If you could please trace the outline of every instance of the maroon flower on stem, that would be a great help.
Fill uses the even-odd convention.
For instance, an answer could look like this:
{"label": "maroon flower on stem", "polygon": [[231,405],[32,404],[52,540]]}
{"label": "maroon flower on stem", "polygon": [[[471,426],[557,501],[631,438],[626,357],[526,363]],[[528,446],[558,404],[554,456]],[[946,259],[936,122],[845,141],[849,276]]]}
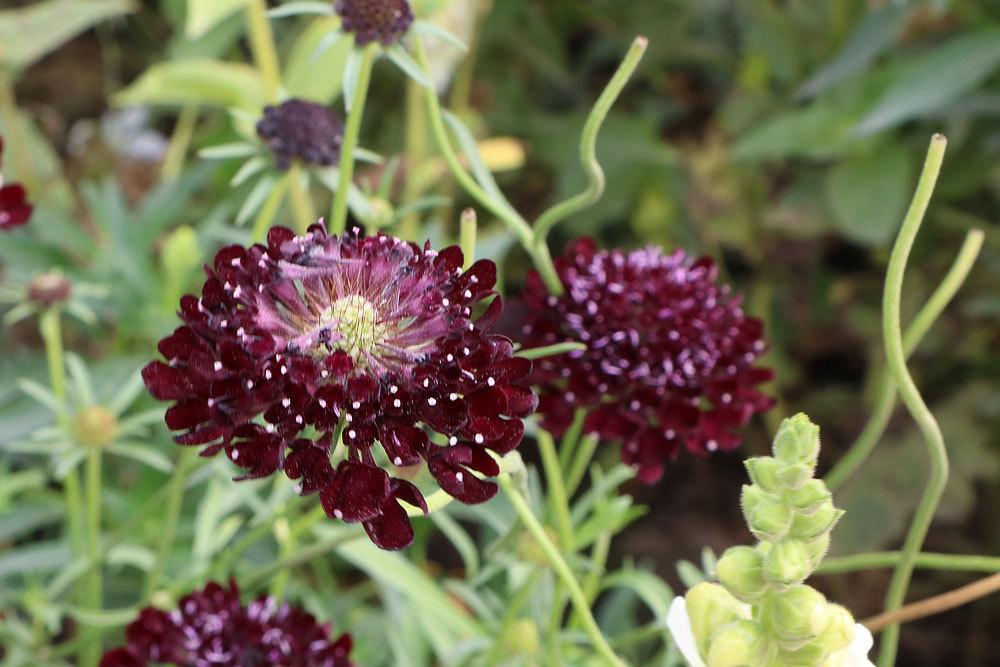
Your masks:
{"label": "maroon flower on stem", "polygon": [[[33,213],[33,207],[27,200],[26,190],[18,183],[4,184],[2,174],[0,174],[0,230],[9,230],[27,223]],[[3,141],[0,137],[0,155],[3,150]]]}
{"label": "maroon flower on stem", "polygon": [[410,27],[415,19],[408,0],[335,0],[335,11],[341,17],[343,30],[354,34],[356,44],[360,46],[377,41],[386,46],[397,43]]}
{"label": "maroon flower on stem", "polygon": [[[266,245],[224,247],[217,255],[200,297],[186,296],[180,301],[183,325],[158,345],[167,362],[154,361],[142,371],[146,385],[156,398],[176,402],[166,413],[167,426],[181,432],[174,440],[184,445],[208,445],[202,455],[210,456],[221,450],[247,473],[241,478],[260,478],[281,470],[299,482],[301,494],[319,493],[328,516],[362,524],[376,545],[393,550],[409,545],[414,533],[400,500],[426,511],[425,499],[414,484],[386,473],[379,460],[400,468],[424,462],[440,488],[467,504],[489,500],[498,487],[473,475],[495,476],[500,470],[488,450],[502,455],[514,449],[523,438],[523,419],[538,402],[526,383],[532,364],[514,355],[511,340],[487,331],[502,311],[500,298],[495,298],[477,319],[473,309],[495,293],[496,266],[482,259],[463,272],[461,250],[452,246],[438,253],[382,234],[365,238],[356,230],[336,238],[314,224],[303,237],[279,226],[270,231]],[[341,431],[347,457],[334,467],[335,437]]]}
{"label": "maroon flower on stem", "polygon": [[560,436],[571,423],[576,409],[586,409],[585,430],[609,440],[622,440],[622,460],[638,469],[640,479],[651,484],[662,476],[664,460],[677,455],[680,445],[698,454],[738,447],[741,438],[733,431],[745,425],[753,414],[769,409],[774,401],[755,388],[773,375],[769,369],[753,366],[764,349],[762,321],[744,315],[738,297],[731,295],[729,286],[717,284],[717,270],[710,258],[690,259],[680,251],[665,256],[658,247],[632,251],[597,251],[592,239],[577,240],[555,264],[566,294],[551,296],[536,271],[529,274],[524,298],[523,343],[527,347],[538,347],[566,341],[586,343],[587,350],[542,359],[535,363],[532,379],[541,387],[539,408],[545,427]]}
{"label": "maroon flower on stem", "polygon": [[256,125],[257,133],[265,142],[275,156],[277,167],[283,170],[289,168],[293,160],[300,160],[304,165],[319,166],[329,166],[337,163],[343,138],[343,123],[330,109],[320,104],[297,99],[290,99],[276,106],[265,106],[262,119]]}
{"label": "maroon flower on stem", "polygon": [[212,581],[202,590],[191,593],[180,600],[177,610],[167,612],[147,606],[126,629],[126,645],[105,653],[99,667],[138,667],[166,663],[183,667],[261,667],[274,665],[284,667],[353,667],[349,657],[352,646],[351,636],[345,633],[335,640],[330,640],[330,625],[318,623],[315,617],[303,610],[262,595],[244,607],[236,581],[230,580],[228,588]]}

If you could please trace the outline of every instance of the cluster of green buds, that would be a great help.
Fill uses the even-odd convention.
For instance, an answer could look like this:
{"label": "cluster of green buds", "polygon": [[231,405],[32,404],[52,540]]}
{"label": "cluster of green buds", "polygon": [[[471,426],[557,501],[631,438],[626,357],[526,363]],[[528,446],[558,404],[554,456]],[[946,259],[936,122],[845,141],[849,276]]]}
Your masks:
{"label": "cluster of green buds", "polygon": [[773,442],[773,456],[750,458],[746,464],[752,483],[743,487],[741,503],[746,522],[759,541],[756,546],[732,547],[717,562],[716,574],[720,584],[704,583],[693,587],[685,596],[687,611],[699,653],[708,667],[772,666],[829,666],[840,663],[835,654],[847,648],[854,638],[855,622],[849,610],[828,602],[822,594],[803,583],[821,562],[829,547],[831,530],[844,513],[835,507],[825,484],[814,476],[819,450],[819,428],[801,413],[783,422]]}

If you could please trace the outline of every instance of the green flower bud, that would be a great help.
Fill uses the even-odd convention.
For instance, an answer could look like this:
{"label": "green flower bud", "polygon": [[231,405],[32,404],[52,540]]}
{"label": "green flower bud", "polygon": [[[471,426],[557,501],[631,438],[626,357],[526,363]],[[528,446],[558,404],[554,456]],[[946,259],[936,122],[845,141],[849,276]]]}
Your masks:
{"label": "green flower bud", "polygon": [[536,624],[532,619],[522,618],[514,621],[507,629],[502,638],[502,644],[507,655],[529,656],[538,654],[540,650],[540,645],[538,629]]}
{"label": "green flower bud", "polygon": [[830,543],[830,532],[825,532],[815,539],[805,542],[806,549],[814,569],[816,568],[826,555],[829,549]]}
{"label": "green flower bud", "polygon": [[792,463],[780,467],[777,471],[777,476],[779,480],[786,489],[792,490],[801,488],[808,481],[813,477],[814,471],[814,467],[801,463]]}
{"label": "green flower bud", "polygon": [[759,540],[766,541],[776,541],[782,539],[788,532],[794,517],[790,507],[782,501],[775,499],[767,499],[756,503],[745,516],[750,529]]}
{"label": "green flower bud", "polygon": [[823,503],[831,500],[831,494],[822,480],[816,479],[810,479],[798,488],[787,491],[785,497],[786,501],[801,514],[810,514],[820,507]]}
{"label": "green flower bud", "polygon": [[783,463],[802,463],[808,466],[815,466],[818,456],[820,446],[819,435],[819,427],[811,422],[806,414],[800,413],[783,421],[774,439],[773,450],[776,458]]}
{"label": "green flower bud", "polygon": [[816,637],[825,630],[827,623],[826,609],[828,605],[824,596],[810,586],[803,585],[775,595],[767,600],[765,607],[765,616],[768,628],[783,644],[783,648],[798,648],[806,641]]}
{"label": "green flower bud", "polygon": [[854,639],[855,627],[855,621],[851,613],[845,608],[839,605],[827,604],[825,612],[827,623],[825,628],[815,642],[822,650],[824,657],[849,646]]}
{"label": "green flower bud", "polygon": [[834,507],[831,501],[826,501],[813,514],[803,515],[796,515],[792,522],[790,533],[794,537],[805,540],[810,540],[816,538],[825,533],[829,533],[838,520],[843,516],[844,512]]}
{"label": "green flower bud", "polygon": [[388,226],[392,223],[395,213],[392,204],[386,200],[381,198],[376,197],[369,200],[369,208],[365,213],[363,222],[369,227],[378,228],[383,228]]}
{"label": "green flower bud", "polygon": [[825,658],[822,648],[812,643],[808,643],[794,649],[780,649],[775,663],[784,667],[816,667],[822,664]]}
{"label": "green flower bud", "polygon": [[749,620],[738,620],[718,630],[712,638],[706,657],[706,663],[708,667],[750,667],[759,664],[758,657],[762,650],[764,642],[764,634],[757,624]]}
{"label": "green flower bud", "polygon": [[693,634],[697,643],[699,654],[703,656],[707,655],[713,632],[717,629],[735,621],[749,618],[749,609],[718,584],[703,582],[689,589],[685,596],[686,607]]}
{"label": "green flower bud", "polygon": [[716,574],[719,580],[732,595],[744,602],[752,602],[768,591],[768,584],[763,575],[763,556],[756,549],[746,546],[739,546],[728,549],[716,563]]}
{"label": "green flower bud", "polygon": [[787,539],[773,545],[773,548],[764,556],[764,576],[779,591],[801,584],[813,569],[813,560],[806,544],[799,539]]}
{"label": "green flower bud", "polygon": [[740,499],[742,511],[745,517],[749,516],[750,512],[760,503],[773,500],[773,497],[758,486],[748,485],[743,485]]}
{"label": "green flower bud", "polygon": [[746,460],[744,463],[753,484],[768,492],[773,493],[780,491],[782,487],[778,479],[777,472],[781,464],[772,457],[754,457]]}
{"label": "green flower bud", "polygon": [[77,442],[87,447],[102,448],[113,442],[117,434],[118,428],[118,420],[108,409],[98,405],[93,405],[81,410],[75,415],[71,425],[73,435]]}

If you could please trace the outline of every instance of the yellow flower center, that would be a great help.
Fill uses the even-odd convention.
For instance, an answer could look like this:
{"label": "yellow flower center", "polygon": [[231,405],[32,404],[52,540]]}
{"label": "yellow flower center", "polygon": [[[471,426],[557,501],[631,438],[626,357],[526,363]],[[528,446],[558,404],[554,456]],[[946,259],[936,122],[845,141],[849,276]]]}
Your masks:
{"label": "yellow flower center", "polygon": [[329,325],[332,331],[340,338],[330,342],[330,349],[335,350],[343,350],[357,363],[361,357],[373,353],[376,346],[384,341],[389,328],[387,324],[380,322],[378,312],[372,304],[360,295],[350,295],[337,300],[325,310],[321,317],[322,322]]}

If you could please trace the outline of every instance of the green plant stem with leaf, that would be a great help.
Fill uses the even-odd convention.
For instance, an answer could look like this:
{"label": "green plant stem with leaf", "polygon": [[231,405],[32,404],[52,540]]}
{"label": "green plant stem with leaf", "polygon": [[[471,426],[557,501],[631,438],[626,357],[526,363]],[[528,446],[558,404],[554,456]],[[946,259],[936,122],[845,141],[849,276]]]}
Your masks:
{"label": "green plant stem with leaf", "polygon": [[186,447],[180,454],[168,482],[164,525],[162,530],[154,564],[147,575],[144,589],[147,597],[153,594],[165,572],[167,562],[173,549],[184,499],[184,493],[192,463],[197,457],[197,452]]}
{"label": "green plant stem with leaf", "polygon": [[306,176],[300,161],[294,160],[287,173],[288,185],[288,196],[291,204],[296,225],[296,231],[300,234],[305,234],[309,226],[316,222],[317,218],[310,195],[304,182]]}
{"label": "green plant stem with leaf", "polygon": [[[922,552],[916,555],[915,568],[949,571],[988,572],[1000,572],[1000,557],[972,555]],[[826,558],[817,570],[817,574],[836,574],[869,569],[892,568],[896,567],[905,555],[898,551],[883,551],[862,553],[839,557]]]}
{"label": "green plant stem with leaf", "polygon": [[[930,467],[929,476],[902,549],[900,560],[894,571],[886,598],[885,611],[892,611],[902,606],[916,561],[948,479],[948,458],[942,434],[935,419],[923,400],[906,366],[906,356],[901,329],[900,316],[903,281],[908,258],[928,205],[943,161],[946,144],[944,135],[933,135],[913,200],[906,215],[890,257],[883,300],[883,336],[885,341],[888,366],[899,388],[900,396],[924,436]],[[879,667],[892,667],[896,657],[900,625],[894,624],[886,628],[880,643]]]}
{"label": "green plant stem with leaf", "polygon": [[549,564],[568,593],[574,608],[581,617],[584,630],[596,651],[613,667],[627,667],[625,663],[616,655],[601,631],[594,618],[584,592],[569,566],[549,537],[545,529],[535,515],[508,473],[502,473],[499,479],[500,486],[513,506],[519,518],[542,550]]}
{"label": "green plant stem with leaf", "polygon": [[[981,250],[985,236],[982,230],[975,229],[968,232],[964,242],[949,271],[908,327],[903,337],[904,352],[907,358],[912,354],[930,328],[950,302],[967,277]],[[831,490],[837,489],[860,468],[870,455],[884,433],[895,407],[896,385],[890,370],[886,367],[880,374],[877,387],[875,406],[862,432],[848,451],[829,472],[825,480]]]}
{"label": "green plant stem with leaf", "polygon": [[246,18],[249,41],[255,64],[263,82],[265,99],[272,104],[277,103],[280,84],[280,68],[272,30],[267,15],[267,5],[266,0],[252,0],[246,9]]}
{"label": "green plant stem with leaf", "polygon": [[[99,446],[91,446],[87,452],[86,469],[86,503],[88,536],[87,543],[89,560],[99,565],[89,569],[86,579],[87,585],[87,604],[89,609],[99,613],[103,608],[103,586],[101,562],[102,484],[102,474],[103,452]],[[101,642],[89,642],[81,652],[81,666],[86,667],[96,667],[101,657]]]}
{"label": "green plant stem with leaf", "polygon": [[333,198],[330,219],[330,229],[333,234],[341,234],[346,228],[348,205],[348,193],[353,180],[355,153],[358,143],[362,118],[364,113],[373,65],[380,46],[375,42],[364,47],[360,54],[360,62],[345,125],[339,163],[338,186]]}

